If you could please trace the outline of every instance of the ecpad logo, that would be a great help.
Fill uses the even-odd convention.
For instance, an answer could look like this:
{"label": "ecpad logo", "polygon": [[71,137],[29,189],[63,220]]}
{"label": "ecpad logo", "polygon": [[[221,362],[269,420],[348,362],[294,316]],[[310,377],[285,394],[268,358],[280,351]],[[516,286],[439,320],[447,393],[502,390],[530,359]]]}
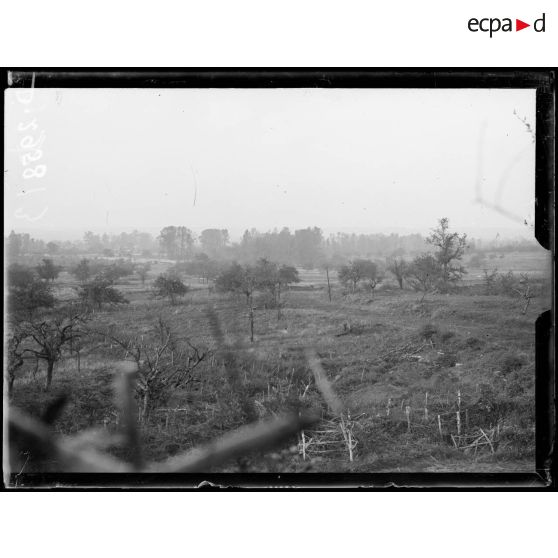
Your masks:
{"label": "ecpad logo", "polygon": [[[472,32],[488,32],[491,39],[493,34],[499,31],[506,32],[513,32],[512,18],[484,18],[480,19],[472,18],[468,22],[468,29]],[[543,13],[541,17],[533,22],[533,28],[535,32],[545,32],[545,13]],[[519,19],[515,19],[515,32],[520,31],[528,27],[532,25]]]}

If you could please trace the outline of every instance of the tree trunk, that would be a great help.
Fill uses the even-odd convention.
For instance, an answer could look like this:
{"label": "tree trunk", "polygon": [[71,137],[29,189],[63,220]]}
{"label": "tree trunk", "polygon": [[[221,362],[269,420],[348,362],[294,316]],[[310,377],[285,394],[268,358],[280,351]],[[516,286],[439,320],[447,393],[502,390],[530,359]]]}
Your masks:
{"label": "tree trunk", "polygon": [[329,302],[333,301],[332,300],[331,293],[331,289],[329,273],[329,270],[326,266],[326,275],[327,279],[328,291]]}
{"label": "tree trunk", "polygon": [[282,316],[281,315],[281,287],[279,283],[277,286],[276,296],[277,314],[277,320],[280,320]]}
{"label": "tree trunk", "polygon": [[140,416],[140,422],[143,423],[145,422],[148,413],[149,397],[149,392],[147,389],[143,394],[142,400],[142,404]]}
{"label": "tree trunk", "polygon": [[249,315],[250,323],[250,341],[253,342],[254,340],[254,314],[253,309],[254,308],[250,307]]}
{"label": "tree trunk", "polygon": [[397,279],[400,289],[403,289],[403,277],[399,276],[398,275]]}
{"label": "tree trunk", "polygon": [[52,360],[48,360],[47,363],[47,373],[46,378],[45,391],[49,391],[52,381],[53,374],[53,370],[55,362]]}

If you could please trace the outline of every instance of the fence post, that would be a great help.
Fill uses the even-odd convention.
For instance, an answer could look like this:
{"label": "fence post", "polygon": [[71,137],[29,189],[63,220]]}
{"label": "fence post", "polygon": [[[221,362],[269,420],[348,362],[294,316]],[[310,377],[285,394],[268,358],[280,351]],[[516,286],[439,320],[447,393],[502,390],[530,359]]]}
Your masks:
{"label": "fence post", "polygon": [[425,397],[424,417],[424,421],[428,421],[428,392],[426,392]]}
{"label": "fence post", "polygon": [[441,418],[439,414],[437,415],[438,425],[439,433],[441,438],[443,438],[442,427]]}
{"label": "fence post", "polygon": [[460,415],[461,403],[461,393],[459,389],[458,389],[457,393],[457,397],[458,409],[456,416],[457,424],[457,434],[460,435],[461,433],[461,419]]}
{"label": "fence post", "polygon": [[407,418],[408,432],[412,431],[411,430],[411,423],[410,418],[411,408],[410,406],[406,406],[405,409],[406,416]]}

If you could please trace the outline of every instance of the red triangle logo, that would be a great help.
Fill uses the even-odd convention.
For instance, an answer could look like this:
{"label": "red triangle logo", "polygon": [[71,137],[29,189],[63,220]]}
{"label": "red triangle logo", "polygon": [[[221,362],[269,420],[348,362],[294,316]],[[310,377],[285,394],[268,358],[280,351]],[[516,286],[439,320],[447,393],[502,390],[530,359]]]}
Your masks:
{"label": "red triangle logo", "polygon": [[530,24],[523,22],[522,20],[516,19],[516,31],[519,31],[528,27],[530,27]]}

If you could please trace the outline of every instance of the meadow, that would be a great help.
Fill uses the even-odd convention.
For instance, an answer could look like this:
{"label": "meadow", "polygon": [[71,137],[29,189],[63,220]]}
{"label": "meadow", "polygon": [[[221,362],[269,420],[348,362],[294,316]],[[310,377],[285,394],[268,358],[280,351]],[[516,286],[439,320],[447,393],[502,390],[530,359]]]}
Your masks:
{"label": "meadow", "polygon": [[[12,405],[38,417],[58,394],[66,393],[68,403],[52,427],[61,435],[74,435],[91,428],[118,433],[121,418],[112,398],[116,364],[128,356],[126,350],[98,332],[110,331],[128,338],[154,339],[156,324],[160,318],[180,341],[188,341],[208,355],[195,370],[192,382],[169,393],[141,424],[140,434],[145,458],[156,462],[206,443],[248,421],[276,416],[288,409],[321,408],[323,423],[270,452],[251,454],[220,467],[218,471],[296,472],[475,471],[530,471],[534,470],[535,430],[534,393],[535,371],[535,319],[550,306],[550,291],[544,272],[548,263],[543,254],[513,253],[492,260],[501,271],[530,272],[538,292],[524,314],[522,301],[504,294],[485,294],[481,271],[472,270],[456,293],[420,295],[387,279],[374,292],[347,293],[332,274],[332,301],[328,297],[325,274],[318,270],[300,270],[301,282],[284,293],[281,317],[261,293],[254,296],[254,341],[250,343],[248,313],[243,295],[217,293],[194,277],[182,277],[191,290],[176,304],[153,298],[149,282],[171,265],[163,260],[153,264],[145,286],[135,276],[120,279],[117,285],[131,303],[94,312],[88,326],[95,334],[85,343],[79,357],[66,353],[56,366],[51,392],[43,391],[43,373],[27,363],[16,379]],[[345,410],[343,428],[327,408],[316,386],[305,350],[313,348]],[[223,361],[209,314],[216,315],[227,347],[235,359],[235,378]],[[62,300],[74,297],[75,279],[64,271],[55,282],[55,295]],[[130,457],[116,444],[105,449],[120,458]]]}

